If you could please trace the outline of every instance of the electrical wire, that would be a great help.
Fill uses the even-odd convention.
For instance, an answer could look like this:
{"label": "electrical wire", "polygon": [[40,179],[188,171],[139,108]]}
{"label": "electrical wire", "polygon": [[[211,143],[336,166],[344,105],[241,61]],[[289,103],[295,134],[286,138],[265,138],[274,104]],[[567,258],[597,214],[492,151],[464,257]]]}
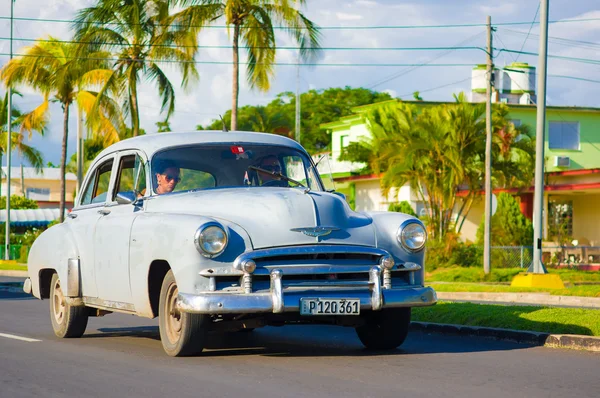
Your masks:
{"label": "electrical wire", "polygon": [[[474,46],[451,46],[445,47],[382,47],[378,48],[374,47],[320,47],[319,50],[338,51],[426,51],[449,50],[479,50],[486,51],[483,48]],[[69,44],[91,44],[103,46],[123,46],[121,47],[132,46],[128,43],[106,42],[80,41],[69,40],[47,39],[17,38],[12,38],[13,41],[32,42],[55,42]],[[233,45],[199,45],[195,46],[187,45],[165,44],[145,44],[139,46],[146,48],[160,47],[173,48],[189,48],[212,49],[232,49]],[[302,47],[292,46],[285,46],[281,47],[276,47],[277,50],[300,50]],[[268,49],[273,47],[265,46],[248,46],[243,48],[262,49]],[[12,39],[7,37],[0,37],[0,41],[8,41]]]}
{"label": "electrical wire", "polygon": [[[147,62],[158,63],[195,64],[231,65],[235,64],[231,61],[189,61],[171,60],[149,59],[143,59],[135,60],[128,58],[94,57],[90,57],[64,56],[65,59],[96,60],[101,61],[130,62],[149,63]],[[268,64],[275,66],[323,66],[346,67],[387,67],[410,66],[424,66],[421,64],[399,63],[310,63],[299,63],[295,62],[285,63],[280,63],[277,62]],[[449,63],[445,64],[431,64],[425,65],[432,67],[448,67],[471,66],[473,64],[463,63]],[[13,56],[17,57],[54,58],[53,56],[38,55],[34,55],[18,53],[14,53]],[[239,62],[240,65],[247,65],[252,64],[249,62]],[[0,53],[0,55],[8,56],[8,53]],[[258,61],[252,65],[262,65]]]}
{"label": "electrical wire", "polygon": [[[424,90],[418,90],[419,94],[433,91],[461,83],[471,79],[473,77],[468,77],[468,78],[457,81],[450,83],[442,85]],[[407,94],[401,95],[398,97],[401,98],[409,96],[415,94],[413,93],[415,92]]]}
{"label": "electrical wire", "polygon": [[[520,51],[523,51],[525,45],[527,41],[532,29],[539,12],[541,3],[538,3],[538,6],[535,14],[533,19],[526,37],[521,46]],[[517,56],[515,60],[515,62],[517,62],[519,57],[522,54],[517,54]]]}
{"label": "electrical wire", "polygon": [[[468,23],[466,24],[451,24],[429,25],[386,25],[364,26],[319,26],[318,29],[323,30],[366,30],[389,29],[420,29],[443,28],[485,27],[487,25],[483,23]],[[77,20],[35,18],[15,17],[14,21],[42,22],[61,23],[77,23]],[[170,25],[152,24],[156,27],[174,27],[197,28],[230,29],[230,25],[184,25],[168,24]],[[561,23],[572,23],[596,21],[600,21],[600,18],[585,18],[583,19],[569,19],[548,21],[550,24]],[[121,22],[100,23],[83,21],[78,23],[101,26],[114,25],[122,25],[133,26],[142,24],[132,24]],[[526,21],[524,22],[507,22],[493,24],[496,26],[508,26],[529,25],[533,23]],[[272,29],[295,30],[303,30],[308,28],[304,26],[273,26]],[[12,18],[5,16],[0,16],[0,20],[9,20]],[[539,22],[534,22],[534,24],[539,24]],[[261,29],[259,26],[255,28]]]}
{"label": "electrical wire", "polygon": [[[423,63],[418,66],[404,69],[386,77],[376,83],[367,86],[368,89],[372,89],[376,87],[381,85],[405,75],[419,68],[419,67],[428,65],[437,60],[453,52],[453,49],[448,51],[440,54]],[[480,32],[471,36],[457,44],[456,46],[460,46],[469,42],[473,40],[483,34],[485,32]]]}

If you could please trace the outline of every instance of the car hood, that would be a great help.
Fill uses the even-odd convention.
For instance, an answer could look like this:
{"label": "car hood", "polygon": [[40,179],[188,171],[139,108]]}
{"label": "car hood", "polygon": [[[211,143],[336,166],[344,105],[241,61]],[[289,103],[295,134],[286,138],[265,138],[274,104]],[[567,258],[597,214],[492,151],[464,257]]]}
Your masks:
{"label": "car hood", "polygon": [[[252,245],[256,249],[281,246],[300,245],[321,243],[326,244],[346,244],[376,247],[376,235],[372,219],[366,215],[354,212],[340,196],[325,192],[304,192],[301,188],[292,188],[259,187],[261,188],[248,188],[214,189],[195,192],[179,193],[155,197],[147,201],[146,210],[152,212],[186,214],[195,214],[229,221],[240,226],[248,232]],[[301,231],[293,231],[294,228],[330,227],[334,229],[329,234],[318,237],[310,236]]]}

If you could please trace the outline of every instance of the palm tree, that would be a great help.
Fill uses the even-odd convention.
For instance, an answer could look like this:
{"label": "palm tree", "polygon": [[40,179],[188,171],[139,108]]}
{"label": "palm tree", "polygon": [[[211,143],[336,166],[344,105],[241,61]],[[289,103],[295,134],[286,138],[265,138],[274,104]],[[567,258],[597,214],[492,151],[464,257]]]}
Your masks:
{"label": "palm tree", "polygon": [[[425,205],[428,228],[433,238],[442,239],[450,232],[459,232],[474,200],[478,198],[483,187],[485,151],[485,105],[468,103],[463,95],[455,96],[457,103],[419,109],[414,104],[400,103],[389,103],[372,110],[365,115],[371,132],[371,137],[360,142],[358,147],[353,147],[354,153],[346,153],[346,160],[367,160],[376,173],[385,173],[382,179],[382,188],[386,194],[392,189],[408,183]],[[533,162],[534,145],[530,135],[525,131],[516,129],[509,121],[505,105],[494,108],[493,156],[494,162],[494,186],[518,187],[531,183],[531,167],[526,167]],[[459,191],[467,195],[459,199]],[[456,211],[456,221],[451,220]]]}
{"label": "palm tree", "polygon": [[[12,116],[12,128],[15,130],[11,132],[11,148],[17,150],[21,156],[23,156],[28,163],[37,170],[41,170],[44,165],[43,156],[41,152],[24,142],[25,136],[25,132],[30,140],[34,130],[43,135],[47,124],[46,109],[49,103],[45,100],[39,107],[28,113],[23,113],[13,104],[11,112]],[[5,93],[0,99],[0,159],[6,151],[7,135],[6,131],[8,111],[8,93]],[[13,90],[13,95],[21,96],[18,91]]]}
{"label": "palm tree", "polygon": [[315,56],[320,47],[319,43],[320,35],[318,27],[300,12],[299,8],[305,4],[305,0],[180,0],[176,1],[185,8],[175,21],[197,26],[209,25],[224,16],[226,25],[233,26],[232,48],[233,52],[233,80],[231,130],[237,130],[237,118],[239,87],[239,46],[241,40],[246,47],[248,57],[247,76],[251,88],[256,88],[262,91],[268,91],[270,87],[270,78],[274,72],[276,45],[274,25],[285,25],[285,29],[300,46],[300,55],[303,60],[308,60]]}
{"label": "palm tree", "polygon": [[33,45],[24,49],[22,56],[12,59],[2,70],[2,79],[7,86],[13,86],[21,84],[27,85],[42,93],[45,99],[38,109],[38,114],[45,114],[48,108],[47,100],[52,96],[54,101],[60,103],[63,111],[63,134],[61,160],[61,184],[60,209],[61,223],[64,219],[65,201],[65,173],[68,133],[68,126],[70,106],[77,101],[79,97],[86,97],[84,85],[103,85],[110,71],[100,69],[103,65],[99,59],[105,58],[105,54],[95,54],[88,58],[80,59],[77,54],[78,48],[76,44],[60,41],[51,37],[45,40],[40,40]]}
{"label": "palm tree", "polygon": [[98,99],[104,98],[108,92],[117,93],[123,98],[125,107],[131,119],[133,136],[137,136],[140,131],[138,85],[142,78],[156,83],[162,100],[161,112],[166,110],[168,119],[175,109],[175,91],[170,81],[159,64],[163,62],[176,64],[182,72],[182,87],[186,87],[191,80],[199,77],[194,62],[194,57],[197,52],[197,35],[199,28],[190,25],[180,13],[170,15],[171,10],[177,5],[178,1],[162,0],[98,0],[96,6],[83,9],[77,15],[74,26],[76,31],[75,40],[83,43],[79,53],[84,55],[101,49],[114,55],[113,73],[98,93]]}

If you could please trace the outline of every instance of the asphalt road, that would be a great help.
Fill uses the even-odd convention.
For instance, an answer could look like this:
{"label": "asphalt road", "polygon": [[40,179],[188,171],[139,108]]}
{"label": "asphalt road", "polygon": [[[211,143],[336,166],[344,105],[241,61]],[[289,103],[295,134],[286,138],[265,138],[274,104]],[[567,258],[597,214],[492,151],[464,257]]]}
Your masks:
{"label": "asphalt road", "polygon": [[[364,350],[352,329],[326,326],[288,326],[281,328],[264,328],[251,333],[232,333],[211,337],[209,349],[201,356],[192,358],[170,358],[163,353],[158,334],[157,321],[117,314],[91,319],[84,338],[58,340],[51,331],[47,300],[39,301],[16,290],[0,287],[0,397],[264,397],[574,397],[600,397],[600,355],[586,352],[536,347],[486,339],[412,333],[402,348],[388,353],[371,353]],[[36,341],[16,340],[14,336],[40,340]]]}

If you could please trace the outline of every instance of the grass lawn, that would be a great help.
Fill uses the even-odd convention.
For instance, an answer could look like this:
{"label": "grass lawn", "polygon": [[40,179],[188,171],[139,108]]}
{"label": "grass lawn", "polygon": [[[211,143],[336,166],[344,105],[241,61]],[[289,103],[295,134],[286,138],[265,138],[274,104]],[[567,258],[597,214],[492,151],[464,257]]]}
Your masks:
{"label": "grass lawn", "polygon": [[514,306],[486,305],[467,303],[453,303],[441,302],[432,307],[412,308],[412,321],[455,324],[463,325],[502,328],[559,334],[574,334],[596,336],[600,336],[600,310],[587,309],[549,308],[529,306]]}
{"label": "grass lawn", "polygon": [[[436,269],[430,272],[426,272],[426,282],[511,282],[514,276],[526,270],[520,268],[500,268],[492,269],[489,275],[485,275],[482,267],[453,267],[451,268],[444,268]],[[565,269],[549,269],[548,272],[554,274],[558,274],[564,282],[600,282],[600,272],[584,271]]]}
{"label": "grass lawn", "polygon": [[[564,289],[550,289],[536,288],[514,287],[506,285],[493,285],[476,283],[456,282],[426,282],[438,292],[483,292],[506,293],[531,292],[532,293],[548,293],[552,295],[572,296],[593,297],[600,297],[600,285],[587,285],[569,286]],[[600,317],[600,312],[598,316]]]}
{"label": "grass lawn", "polygon": [[25,271],[27,270],[27,266],[24,264],[20,264],[6,263],[0,262],[0,270],[10,270]]}

